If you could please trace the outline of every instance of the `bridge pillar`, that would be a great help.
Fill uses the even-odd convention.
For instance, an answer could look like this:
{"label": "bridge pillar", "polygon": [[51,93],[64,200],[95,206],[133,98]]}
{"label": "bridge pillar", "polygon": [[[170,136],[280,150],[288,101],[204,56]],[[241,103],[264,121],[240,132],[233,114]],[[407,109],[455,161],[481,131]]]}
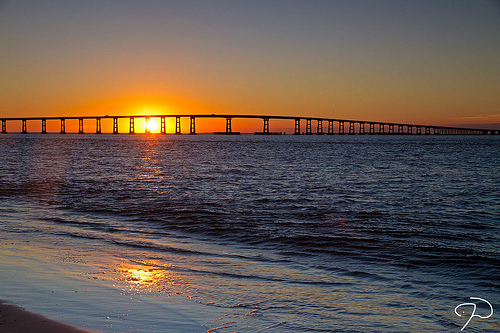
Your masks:
{"label": "bridge pillar", "polygon": [[2,132],[0,132],[4,134],[7,133],[6,126],[6,119],[2,119]]}
{"label": "bridge pillar", "polygon": [[364,125],[366,124],[364,122],[360,122],[359,125],[359,134],[366,134]]}
{"label": "bridge pillar", "polygon": [[413,134],[413,126],[407,126],[407,134]]}
{"label": "bridge pillar", "polygon": [[380,123],[379,126],[379,130],[378,134],[385,134],[385,124]]}
{"label": "bridge pillar", "polygon": [[389,124],[389,134],[394,134],[394,124]]}
{"label": "bridge pillar", "polygon": [[426,126],[425,129],[425,134],[430,134],[430,127]]}
{"label": "bridge pillar", "polygon": [[96,118],[96,134],[100,134],[102,133],[101,130],[101,118]]}
{"label": "bridge pillar", "polygon": [[403,125],[398,125],[398,132],[397,133],[399,134],[403,134]]}
{"label": "bridge pillar", "polygon": [[345,134],[344,129],[344,121],[339,121],[339,134],[341,135]]}
{"label": "bridge pillar", "polygon": [[194,135],[198,134],[196,132],[195,122],[195,118],[196,117],[192,116],[190,118],[190,133],[188,134],[193,135]]}
{"label": "bridge pillar", "polygon": [[161,118],[160,124],[161,122],[160,130],[161,134],[166,134],[166,127],[165,118],[163,115]]}
{"label": "bridge pillar", "polygon": [[84,134],[83,123],[83,118],[79,118],[79,132],[77,133],[81,134]]}
{"label": "bridge pillar", "polygon": [[355,123],[353,122],[349,122],[349,134],[351,135],[355,134],[355,128],[354,130]]}
{"label": "bridge pillar", "polygon": [[151,132],[151,131],[149,127],[150,117],[145,117],[145,134],[150,134]]}
{"label": "bridge pillar", "polygon": [[370,123],[369,126],[369,134],[373,135],[374,133],[375,135],[375,125],[374,123]]}
{"label": "bridge pillar", "polygon": [[26,119],[22,119],[22,133],[24,134],[28,133],[27,130],[27,122],[26,124],[27,120]]}
{"label": "bridge pillar", "polygon": [[182,134],[181,129],[181,123],[180,119],[181,120],[179,116],[176,116],[176,123],[175,130],[175,134]]}
{"label": "bridge pillar", "polygon": [[60,130],[60,134],[66,134],[65,127],[65,120],[66,119],[62,118],[60,120],[60,125],[61,129]]}
{"label": "bridge pillar", "polygon": [[42,127],[41,134],[47,134],[46,125],[46,119],[42,119]]}
{"label": "bridge pillar", "polygon": [[328,135],[333,135],[334,133],[334,126],[333,128],[334,124],[333,126],[334,121],[332,120],[328,120]]}
{"label": "bridge pillar", "polygon": [[129,117],[129,134],[135,134],[135,118],[133,117]]}
{"label": "bridge pillar", "polygon": [[119,134],[118,127],[118,119],[117,117],[113,117],[113,132],[111,133],[115,134]]}
{"label": "bridge pillar", "polygon": [[294,135],[299,135],[301,134],[300,123],[300,118],[296,118],[295,120],[295,124]]}
{"label": "bridge pillar", "polygon": [[263,118],[263,132],[264,134],[268,134],[270,133],[269,128],[269,118]]}
{"label": "bridge pillar", "polygon": [[312,133],[311,126],[311,119],[306,119],[306,133],[304,134],[309,135],[313,134]]}
{"label": "bridge pillar", "polygon": [[317,122],[317,133],[315,134],[320,135],[324,134],[323,131],[322,124],[322,120],[318,119]]}
{"label": "bridge pillar", "polygon": [[232,118],[226,118],[226,132],[224,133],[228,134],[231,134],[232,132]]}

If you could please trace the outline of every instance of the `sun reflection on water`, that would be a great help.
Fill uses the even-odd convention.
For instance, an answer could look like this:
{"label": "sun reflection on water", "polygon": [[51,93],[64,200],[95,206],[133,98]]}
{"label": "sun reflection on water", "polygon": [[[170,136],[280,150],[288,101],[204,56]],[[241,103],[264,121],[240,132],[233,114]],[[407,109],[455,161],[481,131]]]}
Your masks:
{"label": "sun reflection on water", "polygon": [[125,289],[131,292],[141,293],[162,292],[170,292],[177,280],[169,270],[164,267],[151,264],[146,264],[136,263],[132,264],[128,263],[120,263],[116,269],[119,275],[118,281],[125,282]]}

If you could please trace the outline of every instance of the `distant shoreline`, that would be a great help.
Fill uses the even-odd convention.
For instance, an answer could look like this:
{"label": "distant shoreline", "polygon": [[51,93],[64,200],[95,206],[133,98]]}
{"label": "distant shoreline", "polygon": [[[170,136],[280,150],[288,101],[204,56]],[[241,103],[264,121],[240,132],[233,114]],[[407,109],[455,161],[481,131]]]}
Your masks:
{"label": "distant shoreline", "polygon": [[60,333],[89,333],[91,332],[67,324],[61,323],[38,314],[29,312],[18,306],[0,300],[0,330],[5,333],[15,333],[24,332],[41,333],[45,332]]}

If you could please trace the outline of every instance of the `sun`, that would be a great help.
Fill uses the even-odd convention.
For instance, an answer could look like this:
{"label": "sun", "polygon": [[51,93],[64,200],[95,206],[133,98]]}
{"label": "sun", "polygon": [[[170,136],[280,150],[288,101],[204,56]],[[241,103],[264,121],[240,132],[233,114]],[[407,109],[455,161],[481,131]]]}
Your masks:
{"label": "sun", "polygon": [[158,127],[159,129],[158,121],[155,119],[150,119],[152,118],[148,119],[147,118],[145,125],[145,131],[151,133],[158,132]]}

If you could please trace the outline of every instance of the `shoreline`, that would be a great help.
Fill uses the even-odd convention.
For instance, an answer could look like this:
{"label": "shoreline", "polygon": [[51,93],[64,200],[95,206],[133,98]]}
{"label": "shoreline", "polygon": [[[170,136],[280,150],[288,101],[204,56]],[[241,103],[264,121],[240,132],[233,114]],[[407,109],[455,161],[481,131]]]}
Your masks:
{"label": "shoreline", "polygon": [[92,332],[70,325],[66,324],[50,319],[39,314],[29,312],[19,306],[0,300],[0,330],[5,333],[14,333],[25,332],[42,333],[46,332],[61,333],[90,333]]}

